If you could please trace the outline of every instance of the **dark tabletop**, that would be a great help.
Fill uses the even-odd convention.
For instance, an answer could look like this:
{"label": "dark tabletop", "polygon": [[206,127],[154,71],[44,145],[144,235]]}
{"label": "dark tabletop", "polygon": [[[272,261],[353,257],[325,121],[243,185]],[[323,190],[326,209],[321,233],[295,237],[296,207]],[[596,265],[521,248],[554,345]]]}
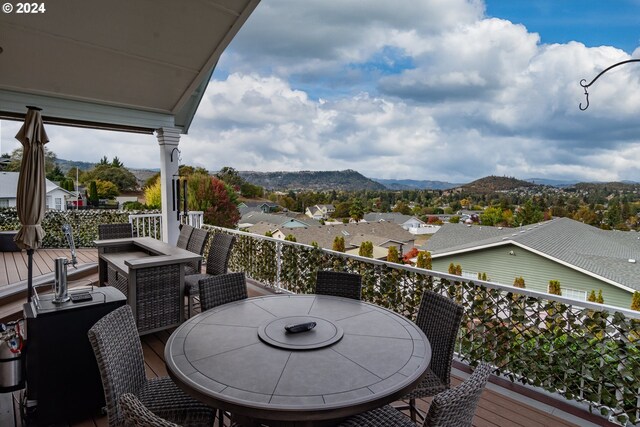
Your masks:
{"label": "dark tabletop", "polygon": [[[165,359],[169,373],[179,386],[202,401],[237,414],[265,420],[299,421],[322,420],[341,418],[397,400],[416,385],[428,367],[431,357],[431,348],[424,334],[414,323],[393,312],[377,306],[351,299],[316,295],[280,295],[252,298],[221,306],[197,315],[183,324],[171,336],[165,348]],[[315,321],[317,326],[310,331],[297,334],[287,334],[283,325]]]}

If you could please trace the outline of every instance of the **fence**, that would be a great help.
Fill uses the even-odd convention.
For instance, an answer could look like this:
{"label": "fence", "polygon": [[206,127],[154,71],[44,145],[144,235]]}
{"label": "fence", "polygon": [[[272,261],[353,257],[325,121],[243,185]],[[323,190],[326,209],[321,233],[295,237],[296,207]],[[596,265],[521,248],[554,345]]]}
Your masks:
{"label": "fence", "polygon": [[323,269],[341,270],[360,274],[363,279],[362,299],[388,308],[415,320],[423,290],[429,289],[452,298],[464,307],[465,311],[457,343],[457,358],[473,364],[483,360],[492,363],[500,374],[516,382],[539,387],[568,399],[584,402],[621,424],[638,420],[640,413],[640,380],[637,375],[640,370],[640,313],[615,307],[558,297],[543,293],[361,257],[223,228],[203,226],[211,230],[236,234],[237,240],[230,259],[230,269],[241,272],[267,286],[296,293],[314,293],[316,271]]}

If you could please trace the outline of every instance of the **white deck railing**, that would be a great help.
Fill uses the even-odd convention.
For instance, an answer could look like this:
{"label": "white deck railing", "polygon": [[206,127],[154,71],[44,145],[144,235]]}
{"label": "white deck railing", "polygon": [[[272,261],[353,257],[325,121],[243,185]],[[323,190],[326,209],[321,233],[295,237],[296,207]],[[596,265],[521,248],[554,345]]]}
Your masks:
{"label": "white deck railing", "polygon": [[[159,240],[162,240],[162,213],[155,213],[153,214],[137,214],[129,215],[129,221],[133,226],[134,231],[138,237],[152,237]],[[196,228],[202,228],[203,224],[203,211],[190,211],[186,215],[181,213],[181,223],[188,224]]]}

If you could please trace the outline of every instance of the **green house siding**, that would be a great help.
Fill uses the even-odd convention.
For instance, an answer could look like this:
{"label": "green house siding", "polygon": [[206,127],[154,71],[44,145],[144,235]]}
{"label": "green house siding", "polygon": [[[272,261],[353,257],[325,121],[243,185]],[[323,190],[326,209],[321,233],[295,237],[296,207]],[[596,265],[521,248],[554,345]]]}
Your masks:
{"label": "green house siding", "polygon": [[515,277],[522,276],[525,280],[526,289],[547,292],[549,280],[559,280],[562,289],[566,288],[585,291],[588,295],[593,289],[597,293],[601,288],[605,303],[629,309],[631,302],[631,293],[602,281],[514,245],[507,245],[432,259],[433,270],[444,272],[448,272],[449,263],[460,264],[463,272],[476,274],[486,272],[489,281],[503,284],[512,285]]}

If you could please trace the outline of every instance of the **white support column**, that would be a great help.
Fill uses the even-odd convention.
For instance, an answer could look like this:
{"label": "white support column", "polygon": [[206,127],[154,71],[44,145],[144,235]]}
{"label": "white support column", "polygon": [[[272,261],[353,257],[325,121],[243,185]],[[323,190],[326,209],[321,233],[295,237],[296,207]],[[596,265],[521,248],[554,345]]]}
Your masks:
{"label": "white support column", "polygon": [[161,170],[161,189],[163,240],[170,244],[175,245],[179,234],[179,224],[176,211],[173,206],[172,193],[172,180],[178,173],[179,163],[178,154],[178,146],[180,138],[180,131],[176,128],[164,127],[156,130],[156,134],[160,148]]}

